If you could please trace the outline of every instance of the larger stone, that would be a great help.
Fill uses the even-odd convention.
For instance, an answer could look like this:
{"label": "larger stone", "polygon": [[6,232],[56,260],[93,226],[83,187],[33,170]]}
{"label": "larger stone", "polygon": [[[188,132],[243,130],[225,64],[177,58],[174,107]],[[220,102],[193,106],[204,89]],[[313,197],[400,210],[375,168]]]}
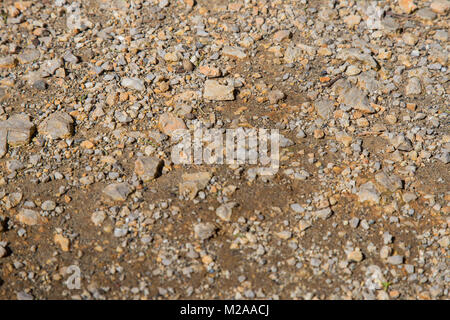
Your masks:
{"label": "larger stone", "polygon": [[63,63],[61,59],[54,59],[52,60],[48,60],[43,63],[40,69],[41,75],[42,77],[46,77],[50,76],[54,74],[56,70],[63,66]]}
{"label": "larger stone", "polygon": [[201,239],[199,240],[204,240],[208,239],[214,235],[216,228],[212,223],[199,223],[195,225],[194,226],[194,232],[197,238]]}
{"label": "larger stone", "polygon": [[332,101],[327,99],[321,99],[323,100],[316,101],[314,104],[315,109],[318,115],[322,118],[326,120],[328,120],[332,114],[332,113],[334,109],[334,105]]}
{"label": "larger stone", "polygon": [[160,116],[159,120],[158,127],[160,131],[169,136],[171,136],[176,133],[177,129],[178,130],[188,129],[187,128],[183,120],[169,113],[165,113]]}
{"label": "larger stone", "polygon": [[325,220],[332,216],[333,213],[331,209],[329,208],[323,208],[325,209],[318,210],[313,213],[314,216],[323,220]]}
{"label": "larger stone", "polygon": [[414,1],[412,0],[398,0],[399,7],[400,7],[402,11],[408,14],[415,10],[417,7],[414,3]]}
{"label": "larger stone", "polygon": [[360,186],[360,189],[358,193],[359,202],[366,202],[366,201],[370,203],[378,204],[380,200],[380,196],[379,193],[372,182],[368,182]]}
{"label": "larger stone", "polygon": [[139,157],[135,162],[135,173],[145,182],[151,181],[161,175],[161,170],[165,161],[155,157]]}
{"label": "larger stone", "polygon": [[0,58],[0,69],[6,69],[13,68],[17,65],[17,61],[15,57],[11,56],[7,56],[7,57]]}
{"label": "larger stone", "polygon": [[40,51],[36,49],[26,49],[26,50],[17,56],[17,58],[20,64],[26,64],[31,63],[39,59],[40,55]]}
{"label": "larger stone", "polygon": [[227,101],[234,100],[234,87],[230,86],[221,85],[218,81],[214,80],[206,80],[205,84],[203,97],[208,100],[219,101]]}
{"label": "larger stone", "polygon": [[355,87],[351,87],[347,89],[345,88],[340,89],[338,101],[352,108],[360,111],[364,113],[374,113],[375,109],[370,105],[370,102],[366,94],[362,91]]}
{"label": "larger stone", "polygon": [[405,94],[409,96],[413,95],[417,95],[421,94],[422,90],[421,84],[419,79],[415,77],[411,77],[413,78],[410,78],[406,86],[405,90]]}
{"label": "larger stone", "polygon": [[187,174],[183,174],[182,179],[184,180],[179,185],[179,191],[181,195],[187,197],[191,200],[195,198],[198,192],[206,187],[209,182],[211,178],[211,173],[207,172],[199,172],[197,173]]}
{"label": "larger stone", "polygon": [[446,0],[436,0],[432,2],[430,6],[430,9],[436,13],[440,14],[444,14],[448,11],[450,10],[450,1]]}
{"label": "larger stone", "polygon": [[379,65],[375,59],[370,55],[366,53],[362,53],[359,49],[355,48],[352,48],[348,49],[344,49],[340,52],[337,55],[337,59],[343,60],[349,62],[358,61],[369,66],[373,69],[378,69]]}
{"label": "larger stone", "polygon": [[52,114],[48,117],[39,125],[38,130],[40,134],[44,135],[53,139],[58,139],[67,138],[72,135],[74,130],[73,125],[74,121],[70,115],[61,111],[59,111]]}
{"label": "larger stone", "polygon": [[2,144],[6,153],[6,149],[4,143],[5,131],[6,133],[6,139],[8,144],[12,146],[17,146],[29,143],[31,138],[35,131],[35,126],[30,120],[29,116],[24,114],[18,114],[11,116],[8,120],[0,121],[0,152],[1,154]]}
{"label": "larger stone", "polygon": [[16,219],[21,223],[26,225],[33,226],[42,223],[42,220],[38,212],[30,209],[23,209],[16,215]]}
{"label": "larger stone", "polygon": [[225,46],[222,50],[223,54],[234,58],[241,59],[246,58],[247,56],[243,49],[239,47]]}
{"label": "larger stone", "polygon": [[278,31],[274,34],[273,39],[276,42],[280,42],[284,40],[284,39],[288,39],[291,35],[291,32],[288,30],[282,30]]}
{"label": "larger stone", "polygon": [[352,136],[351,136],[346,133],[341,131],[342,132],[337,132],[335,135],[336,140],[341,143],[346,147],[349,147],[353,139],[352,140]]}
{"label": "larger stone", "polygon": [[123,78],[121,81],[121,85],[124,87],[135,90],[140,91],[141,91],[145,90],[145,86],[143,81],[137,78]]}
{"label": "larger stone", "polygon": [[220,206],[216,209],[216,215],[221,219],[224,221],[230,221],[232,213],[232,209],[237,206],[237,203],[235,202],[229,202]]}
{"label": "larger stone", "polygon": [[397,190],[402,189],[403,185],[403,183],[401,179],[397,176],[393,174],[392,174],[388,176],[385,172],[381,172],[377,174],[376,173],[375,178],[376,182],[386,189],[392,192],[394,192]]}
{"label": "larger stone", "polygon": [[133,192],[133,188],[128,183],[124,182],[122,183],[114,183],[107,186],[103,191],[104,194],[110,198],[115,201],[125,201],[129,195]]}

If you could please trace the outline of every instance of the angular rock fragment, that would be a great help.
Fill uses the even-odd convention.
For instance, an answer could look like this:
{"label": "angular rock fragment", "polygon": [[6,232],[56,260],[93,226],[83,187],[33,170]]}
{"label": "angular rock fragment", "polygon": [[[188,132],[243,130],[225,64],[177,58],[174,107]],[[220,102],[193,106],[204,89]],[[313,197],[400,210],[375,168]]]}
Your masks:
{"label": "angular rock fragment", "polygon": [[187,197],[191,200],[195,198],[198,192],[206,187],[209,182],[211,178],[211,173],[207,172],[197,172],[199,173],[185,174],[182,175],[183,182],[179,183],[179,190],[180,194]]}
{"label": "angular rock fragment", "polygon": [[43,220],[37,211],[36,211],[29,209],[21,209],[15,218],[21,223],[26,225],[33,226],[38,224],[42,224]]}
{"label": "angular rock fragment", "polygon": [[325,220],[332,216],[333,213],[331,209],[329,208],[323,208],[325,209],[318,210],[314,212],[313,213],[314,216],[323,220]]}
{"label": "angular rock fragment", "polygon": [[220,206],[216,209],[216,215],[221,219],[224,221],[230,221],[232,213],[232,209],[237,206],[237,203],[235,202],[229,202]]}
{"label": "angular rock fragment", "polygon": [[278,90],[273,90],[269,92],[268,97],[269,101],[271,104],[275,104],[279,102],[281,100],[285,98],[285,94],[282,91]]}
{"label": "angular rock fragment", "polygon": [[331,116],[334,109],[334,105],[332,101],[328,99],[322,99],[315,102],[314,101],[314,106],[316,111],[319,116],[325,120],[328,120]]}
{"label": "angular rock fragment", "polygon": [[388,176],[385,172],[381,172],[377,174],[376,173],[375,178],[376,182],[380,184],[383,187],[391,192],[395,192],[397,190],[402,189],[403,185],[403,183],[401,179],[397,176],[393,174],[389,175]]}
{"label": "angular rock fragment", "polygon": [[8,69],[13,68],[17,65],[17,61],[15,57],[11,56],[6,56],[8,57],[4,57],[0,58],[0,69]]}
{"label": "angular rock fragment", "polygon": [[36,49],[27,49],[16,57],[18,58],[17,59],[20,64],[26,64],[31,63],[39,59],[40,57],[40,51]]}
{"label": "angular rock fragment", "polygon": [[127,198],[133,191],[134,190],[132,186],[125,182],[121,182],[123,183],[115,183],[111,184],[104,188],[103,193],[110,198],[115,201],[125,201]]}
{"label": "angular rock fragment", "polygon": [[276,32],[275,32],[273,36],[273,40],[276,42],[281,42],[286,39],[287,39],[291,36],[291,32],[288,30],[281,30]]}
{"label": "angular rock fragment", "polygon": [[145,90],[145,86],[143,81],[137,78],[123,78],[121,81],[121,85],[124,87],[135,90],[140,91],[141,91]]}
{"label": "angular rock fragment", "polygon": [[378,62],[370,55],[366,53],[362,53],[359,48],[352,48],[348,49],[344,49],[340,52],[337,55],[337,59],[343,60],[348,62],[357,61],[361,62],[369,66],[373,69],[378,70],[379,66]]}
{"label": "angular rock fragment", "polygon": [[335,135],[336,141],[340,142],[341,143],[346,147],[350,146],[351,143],[353,139],[352,140],[352,136],[351,136],[346,133],[341,131],[342,132],[337,132]]}
{"label": "angular rock fragment", "polygon": [[354,109],[361,111],[361,112],[370,114],[375,112],[375,110],[370,104],[370,102],[366,94],[362,91],[355,87],[351,87],[347,89],[340,90],[338,101]]}
{"label": "angular rock fragment", "polygon": [[448,0],[435,0],[431,3],[430,8],[431,10],[436,13],[441,14],[446,14],[449,10],[450,12],[450,1]]}
{"label": "angular rock fragment", "polygon": [[7,143],[11,146],[17,146],[29,143],[31,138],[35,131],[35,126],[30,120],[30,116],[23,114],[16,114],[5,120],[0,122],[0,155],[2,148],[6,153],[6,148],[4,144],[4,139],[6,134]]}
{"label": "angular rock fragment", "polygon": [[74,129],[74,121],[70,115],[61,111],[59,111],[52,114],[48,117],[39,125],[38,129],[39,133],[52,139],[61,139],[70,137],[73,133]]}
{"label": "angular rock fragment", "polygon": [[170,113],[165,113],[160,116],[158,124],[158,128],[162,131],[161,132],[169,136],[171,136],[177,133],[177,129],[178,130],[188,129],[187,128],[183,120],[177,117]]}
{"label": "angular rock fragment", "polygon": [[218,81],[214,80],[206,80],[204,90],[203,97],[208,100],[217,101],[228,101],[233,100],[235,99],[234,92],[234,87],[230,86],[221,85]]}
{"label": "angular rock fragment", "polygon": [[378,191],[375,187],[375,186],[372,182],[368,182],[362,185],[361,184],[358,194],[359,202],[364,202],[366,201],[370,203],[378,204],[380,200],[380,196]]}
{"label": "angular rock fragment", "polygon": [[40,69],[40,73],[42,77],[48,77],[54,74],[56,70],[63,66],[63,63],[61,59],[51,59],[53,60],[48,60],[43,63]]}
{"label": "angular rock fragment", "polygon": [[232,58],[243,59],[247,57],[247,56],[245,52],[242,48],[239,47],[225,46],[224,47],[222,50],[223,54],[229,56],[234,57]]}
{"label": "angular rock fragment", "polygon": [[155,157],[139,157],[135,162],[135,173],[143,180],[141,181],[147,182],[157,178],[157,177],[161,175],[161,170],[165,161]]}
{"label": "angular rock fragment", "polygon": [[203,241],[204,240],[206,240],[210,238],[214,235],[216,228],[212,223],[199,223],[194,225],[194,232],[197,238],[198,238]]}
{"label": "angular rock fragment", "polygon": [[421,84],[419,79],[417,77],[413,77],[411,78],[410,78],[405,88],[405,94],[408,96],[412,96],[421,94],[422,90]]}

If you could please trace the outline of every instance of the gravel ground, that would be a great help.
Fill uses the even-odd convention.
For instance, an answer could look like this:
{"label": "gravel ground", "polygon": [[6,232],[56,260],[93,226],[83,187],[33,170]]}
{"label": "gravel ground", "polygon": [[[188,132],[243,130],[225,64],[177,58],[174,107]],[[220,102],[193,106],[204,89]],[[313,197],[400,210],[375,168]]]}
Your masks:
{"label": "gravel ground", "polygon": [[[350,0],[98,0],[76,1],[59,0],[19,1],[5,0],[0,3],[0,259],[0,299],[447,299],[449,294],[450,160],[449,103],[449,0],[354,1]],[[261,175],[257,165],[179,165],[170,160],[174,129],[199,127],[219,129],[242,128],[278,129],[281,134],[280,170],[274,175]]]}

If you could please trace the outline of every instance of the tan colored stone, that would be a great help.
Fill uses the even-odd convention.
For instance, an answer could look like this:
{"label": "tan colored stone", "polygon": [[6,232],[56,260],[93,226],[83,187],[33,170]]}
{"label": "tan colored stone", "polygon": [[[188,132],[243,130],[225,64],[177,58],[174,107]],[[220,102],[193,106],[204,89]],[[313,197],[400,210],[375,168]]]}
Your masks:
{"label": "tan colored stone", "polygon": [[187,129],[187,128],[183,120],[169,113],[165,113],[160,116],[158,126],[159,130],[165,134],[171,136],[176,133],[176,130],[180,130]]}
{"label": "tan colored stone", "polygon": [[161,170],[164,164],[163,160],[155,157],[139,157],[135,162],[135,173],[145,182],[147,182],[157,178],[161,174]]}
{"label": "tan colored stone", "polygon": [[0,69],[8,69],[13,68],[17,65],[17,61],[15,57],[11,56],[7,56],[7,57],[0,58]]}
{"label": "tan colored stone", "polygon": [[398,0],[399,7],[400,7],[402,11],[408,14],[415,10],[417,7],[414,3],[414,1],[412,0]]}
{"label": "tan colored stone", "polygon": [[230,86],[221,85],[218,81],[214,80],[206,80],[205,84],[203,97],[208,100],[217,101],[226,101],[233,100],[235,99],[234,94],[234,87]]}
{"label": "tan colored stone", "polygon": [[55,234],[54,239],[55,244],[59,245],[62,251],[67,252],[70,250],[70,240],[62,235],[60,234]]}
{"label": "tan colored stone", "polygon": [[440,14],[444,14],[448,12],[450,8],[450,1],[446,0],[436,0],[431,3],[430,8],[433,12]]}
{"label": "tan colored stone", "polygon": [[44,135],[52,139],[59,139],[71,137],[74,129],[73,125],[74,121],[70,115],[61,111],[59,111],[54,113],[49,116],[38,126],[38,130],[40,134]]}

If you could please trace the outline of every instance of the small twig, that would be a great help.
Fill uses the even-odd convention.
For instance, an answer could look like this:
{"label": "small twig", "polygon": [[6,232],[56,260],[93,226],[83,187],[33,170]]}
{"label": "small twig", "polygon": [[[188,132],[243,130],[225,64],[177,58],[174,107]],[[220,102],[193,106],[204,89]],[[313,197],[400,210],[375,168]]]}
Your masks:
{"label": "small twig", "polygon": [[324,88],[326,88],[330,87],[336,82],[341,79],[345,78],[344,76],[340,75],[338,76],[334,79],[323,85]]}

